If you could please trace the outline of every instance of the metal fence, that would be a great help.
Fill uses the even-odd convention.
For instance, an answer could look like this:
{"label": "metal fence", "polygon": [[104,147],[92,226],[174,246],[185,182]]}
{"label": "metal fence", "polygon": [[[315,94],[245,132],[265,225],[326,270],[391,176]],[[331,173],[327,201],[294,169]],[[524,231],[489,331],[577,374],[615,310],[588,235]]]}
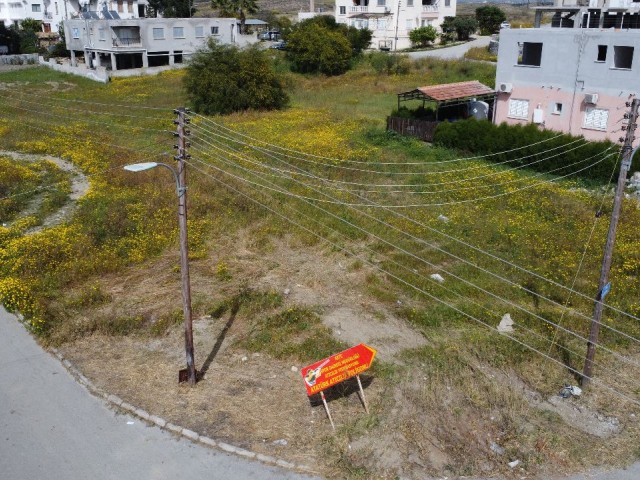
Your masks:
{"label": "metal fence", "polygon": [[435,121],[429,121],[397,117],[391,117],[387,117],[387,129],[403,135],[415,137],[428,142],[432,142],[433,140],[436,128],[439,122]]}

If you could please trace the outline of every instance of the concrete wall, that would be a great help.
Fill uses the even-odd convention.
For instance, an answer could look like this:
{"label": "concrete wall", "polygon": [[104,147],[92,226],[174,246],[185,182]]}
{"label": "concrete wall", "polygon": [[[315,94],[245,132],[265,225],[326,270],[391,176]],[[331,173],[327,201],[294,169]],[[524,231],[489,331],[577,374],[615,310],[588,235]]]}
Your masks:
{"label": "concrete wall", "polygon": [[72,66],[68,63],[58,64],[55,59],[51,59],[47,62],[43,57],[39,57],[39,62],[40,64],[56,71],[81,76],[85,78],[103,83],[109,83],[109,74],[103,66],[96,69],[89,69],[84,67]]}
{"label": "concrete wall", "polygon": [[[540,127],[584,136],[592,140],[617,140],[622,134],[620,129],[622,117],[626,110],[625,103],[635,94],[640,95],[640,31],[604,31],[592,29],[515,29],[501,31],[496,79],[496,88],[499,92],[500,84],[511,84],[511,93],[499,93],[497,97],[495,119],[496,123],[506,122],[510,124],[527,123],[534,121],[534,111],[538,109]],[[518,60],[521,55],[521,46],[523,42],[543,43],[539,66],[518,65]],[[614,46],[634,47],[631,68],[616,68],[614,61]],[[585,126],[585,113],[593,108],[605,111],[608,118],[605,127]],[[528,118],[520,118],[509,114],[509,105],[512,100],[528,101]],[[607,46],[607,55],[603,62],[598,60],[598,45]],[[594,104],[587,101],[590,94],[598,94],[598,101]],[[561,105],[559,113],[556,103]]]}
{"label": "concrete wall", "polygon": [[17,54],[15,55],[0,55],[0,64],[11,65],[15,65],[34,64],[38,63],[38,54]]}

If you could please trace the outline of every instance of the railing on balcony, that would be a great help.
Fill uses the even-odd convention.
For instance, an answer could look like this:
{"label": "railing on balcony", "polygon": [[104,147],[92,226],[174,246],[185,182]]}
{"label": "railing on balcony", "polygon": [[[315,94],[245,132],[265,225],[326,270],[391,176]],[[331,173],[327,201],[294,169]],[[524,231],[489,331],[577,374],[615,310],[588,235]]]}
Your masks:
{"label": "railing on balcony", "polygon": [[371,14],[372,13],[380,14],[389,12],[389,8],[385,5],[370,5],[368,6],[352,6],[348,7],[348,14],[352,15],[356,14],[367,13]]}
{"label": "railing on balcony", "polygon": [[422,8],[422,13],[429,14],[437,14],[439,10],[439,8],[437,4],[433,5],[423,5]]}
{"label": "railing on balcony", "polygon": [[129,37],[125,38],[114,38],[113,41],[113,46],[116,47],[123,47],[140,46],[141,44],[141,38],[139,37]]}

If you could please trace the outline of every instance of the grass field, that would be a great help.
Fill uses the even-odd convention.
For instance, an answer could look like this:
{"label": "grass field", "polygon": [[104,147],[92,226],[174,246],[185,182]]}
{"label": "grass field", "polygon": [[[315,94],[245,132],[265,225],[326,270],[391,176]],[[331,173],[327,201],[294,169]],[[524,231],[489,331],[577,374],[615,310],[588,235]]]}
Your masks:
{"label": "grass field", "polygon": [[[188,426],[239,442],[255,434],[259,415],[264,439],[290,438],[290,449],[278,453],[313,464],[331,478],[392,478],[396,476],[496,474],[509,471],[506,462],[519,458],[527,472],[535,473],[637,459],[638,426],[629,415],[638,413],[637,368],[640,306],[638,208],[634,200],[625,201],[611,277],[613,286],[603,326],[597,383],[577,402],[583,413],[571,418],[566,406],[549,403],[564,383],[576,384],[571,369],[580,370],[612,195],[603,187],[512,167],[519,156],[503,166],[384,132],[384,119],[396,105],[396,93],[425,85],[475,79],[491,85],[496,67],[485,64],[421,60],[404,75],[379,75],[365,62],[343,76],[331,78],[285,74],[293,102],[285,111],[240,113],[223,117],[192,116],[189,173],[189,227],[198,351],[216,352],[217,339],[229,336],[222,365],[245,386],[218,390],[206,382],[192,395],[163,383],[159,371],[173,372],[181,360],[167,345],[181,336],[174,192],[165,171],[134,175],[121,170],[124,164],[154,160],[172,161],[174,109],[184,102],[180,70],[149,77],[115,80],[107,86],[37,68],[0,74],[0,149],[58,156],[69,160],[88,174],[92,185],[71,222],[27,237],[13,178],[0,177],[3,196],[13,196],[3,211],[10,226],[0,228],[0,297],[7,306],[21,310],[43,341],[65,346],[83,367],[127,400]],[[372,398],[372,415],[364,415],[354,395],[336,395],[331,406],[342,423],[336,436],[324,428],[320,413],[301,420],[309,405],[283,402],[276,394],[296,399],[300,381],[289,369],[363,340],[382,350],[367,394]],[[33,178],[25,165],[15,167],[22,192],[65,179],[52,169],[47,179]],[[247,383],[243,366],[257,361],[279,387],[272,392],[255,377]],[[247,412],[242,403],[257,401],[250,385],[257,385],[280,410]],[[508,312],[517,324],[511,339],[492,330]],[[250,447],[269,454],[268,443],[256,437]],[[205,409],[206,393],[216,395],[217,409]],[[603,418],[585,435],[584,418]],[[499,444],[505,453],[496,455],[491,443]],[[611,417],[620,428],[608,430]]]}

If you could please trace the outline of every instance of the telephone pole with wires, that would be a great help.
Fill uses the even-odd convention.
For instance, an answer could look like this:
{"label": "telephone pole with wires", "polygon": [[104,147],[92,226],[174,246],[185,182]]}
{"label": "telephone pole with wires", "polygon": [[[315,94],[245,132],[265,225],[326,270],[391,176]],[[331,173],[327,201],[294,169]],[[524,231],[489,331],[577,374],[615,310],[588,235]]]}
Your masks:
{"label": "telephone pole with wires", "polygon": [[187,116],[188,111],[182,107],[173,111],[178,117],[173,121],[177,126],[174,136],[178,138],[178,143],[174,145],[178,152],[175,158],[177,162],[178,194],[179,205],[178,207],[181,275],[184,319],[185,344],[187,369],[180,371],[179,380],[185,381],[194,386],[197,380],[196,374],[194,352],[190,282],[188,255],[187,220],[186,160],[190,157],[186,150],[190,145],[186,138],[190,133],[185,127],[191,121]]}
{"label": "telephone pole with wires", "polygon": [[598,290],[595,300],[594,311],[587,345],[587,349],[584,367],[580,382],[582,386],[587,386],[592,376],[594,360],[604,306],[603,300],[611,287],[608,278],[611,266],[614,245],[627,176],[630,168],[635,151],[632,146],[635,139],[634,133],[636,129],[640,103],[640,99],[634,98],[632,102],[627,102],[626,106],[630,108],[629,112],[623,117],[629,121],[622,129],[626,128],[626,136],[620,140],[624,142],[622,149],[622,161],[617,184],[607,240],[605,245]]}

